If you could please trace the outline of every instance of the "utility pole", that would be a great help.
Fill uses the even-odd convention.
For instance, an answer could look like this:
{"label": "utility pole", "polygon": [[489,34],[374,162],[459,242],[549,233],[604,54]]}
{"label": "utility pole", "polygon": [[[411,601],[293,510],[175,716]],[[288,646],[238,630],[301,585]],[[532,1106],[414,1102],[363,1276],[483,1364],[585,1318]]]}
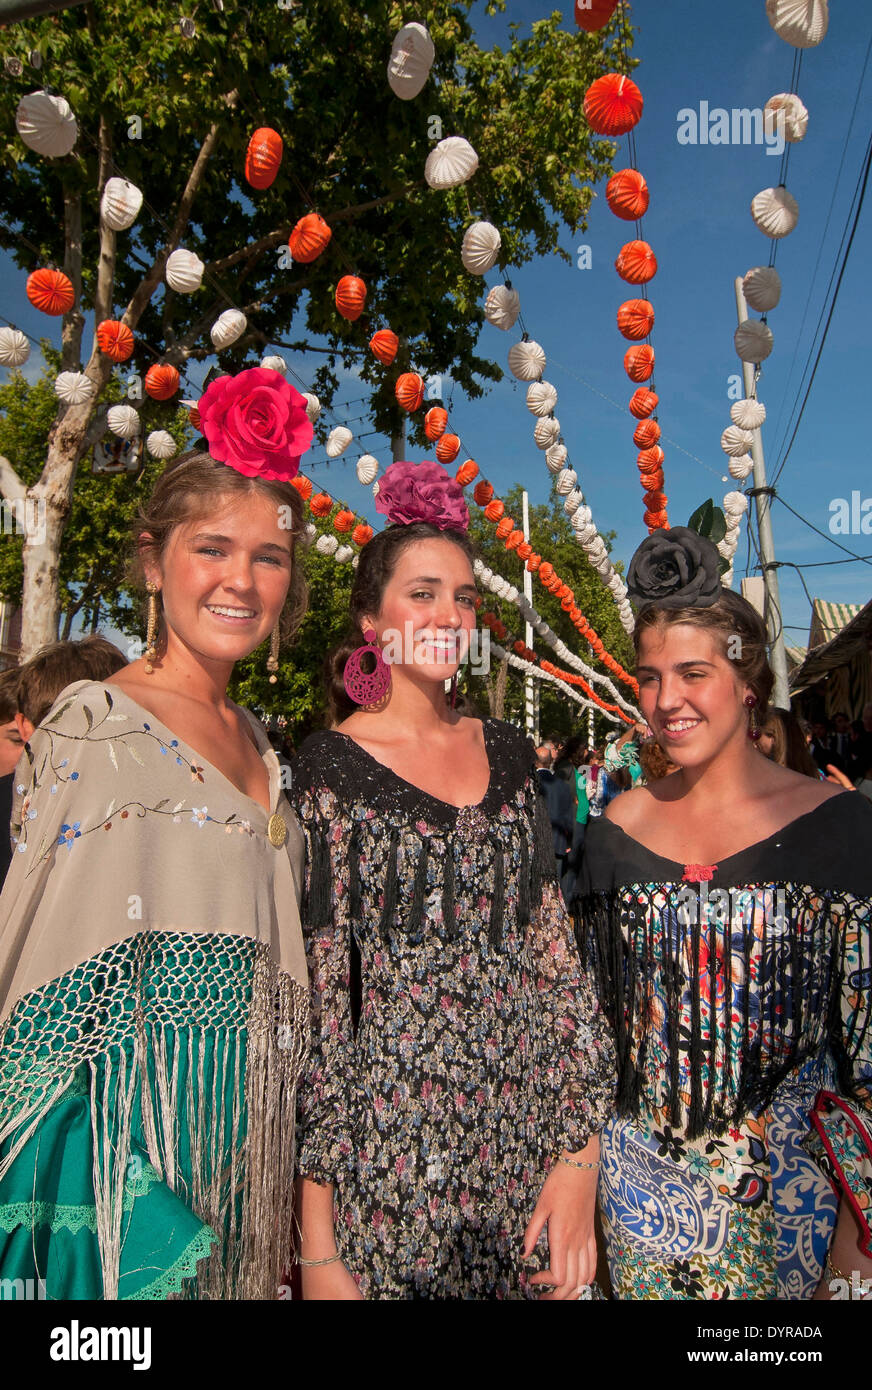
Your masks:
{"label": "utility pole", "polygon": [[[767,486],[760,427],[754,430],[750,451],[753,462],[754,487],[752,493],[756,506],[761,562],[766,599],[766,619],[770,648],[770,662],[775,678],[773,697],[774,705],[789,710],[790,700],[787,664],[771,518],[771,499],[775,494],[773,489]],[[744,323],[749,317],[743,289],[743,280],[739,276],[735,281],[738,324]],[[749,398],[755,395],[754,364],[742,362],[745,397]]]}
{"label": "utility pole", "polygon": [[[525,699],[525,725],[527,732],[538,745],[539,736],[538,722],[533,679],[531,675],[527,674],[524,681]],[[529,543],[529,507],[528,494],[525,489],[522,493],[522,526],[525,542]],[[526,599],[532,606],[532,576],[525,563],[523,571],[523,591]],[[525,645],[530,649],[533,639],[533,628],[529,621],[525,621]]]}

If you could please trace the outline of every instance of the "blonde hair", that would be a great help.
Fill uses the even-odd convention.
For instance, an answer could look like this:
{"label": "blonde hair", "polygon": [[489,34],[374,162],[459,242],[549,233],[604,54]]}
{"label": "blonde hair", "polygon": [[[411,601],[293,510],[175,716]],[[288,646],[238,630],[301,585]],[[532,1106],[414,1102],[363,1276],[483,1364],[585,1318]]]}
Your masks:
{"label": "blonde hair", "polygon": [[[247,476],[199,451],[193,451],[174,460],[160,476],[150,498],[141,506],[133,527],[135,551],[129,570],[129,580],[144,598],[145,563],[162,559],[174,528],[205,518],[212,512],[221,498],[262,496],[289,510],[292,524],[288,529],[292,559],[291,580],[285,605],[279,620],[280,638],[287,641],[298,629],[307,610],[308,590],[297,556],[297,543],[303,531],[304,515],[302,499],[296,488],[289,482]],[[161,625],[163,620],[161,595],[157,595]]]}

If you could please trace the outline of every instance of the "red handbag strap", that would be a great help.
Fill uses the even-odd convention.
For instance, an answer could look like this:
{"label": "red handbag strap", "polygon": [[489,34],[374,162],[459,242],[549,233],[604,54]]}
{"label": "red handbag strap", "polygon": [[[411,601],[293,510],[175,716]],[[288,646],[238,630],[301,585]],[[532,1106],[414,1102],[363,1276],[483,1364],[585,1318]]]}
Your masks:
{"label": "red handbag strap", "polygon": [[822,1090],[816,1098],[814,1107],[811,1113],[811,1121],[838,1176],[842,1194],[849,1204],[860,1232],[859,1248],[864,1255],[872,1257],[872,1232],[870,1228],[868,1215],[862,1210],[846,1178],[825,1130],[821,1117],[828,1109],[837,1108],[847,1116],[865,1148],[868,1157],[872,1160],[872,1140],[866,1127],[852,1108],[833,1092]]}

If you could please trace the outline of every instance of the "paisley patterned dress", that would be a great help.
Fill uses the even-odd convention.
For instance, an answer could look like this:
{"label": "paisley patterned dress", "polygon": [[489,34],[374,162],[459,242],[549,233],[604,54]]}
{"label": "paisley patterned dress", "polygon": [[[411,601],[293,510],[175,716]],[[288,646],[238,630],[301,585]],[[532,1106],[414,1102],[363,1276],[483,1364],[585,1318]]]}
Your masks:
{"label": "paisley patterned dress", "polygon": [[[821,1089],[844,1096],[869,1127],[872,1120],[872,1028],[870,1024],[870,923],[872,919],[872,808],[848,791],[717,866],[682,866],[649,851],[608,820],[589,829],[579,914],[582,948],[597,976],[601,1000],[616,1029],[619,1069],[618,1113],[603,1131],[600,1199],[614,1293],[624,1299],[808,1299],[816,1291],[839,1205],[815,1151],[808,1116]],[[872,1188],[858,1195],[868,1212]]]}
{"label": "paisley patterned dress", "polygon": [[[532,745],[513,725],[490,719],[483,722],[491,783],[478,806],[459,809],[414,788],[339,731],[307,738],[294,765],[291,797],[306,839],[306,887],[302,915],[313,995],[313,1054],[300,1091],[298,1171],[334,1186],[336,1235],[346,1264],[367,1299],[530,1297],[521,1256],[524,1231],[554,1155],[582,1147],[611,1112],[615,1058],[608,1028],[580,965],[571,924],[556,884],[551,829],[535,777]],[[544,1246],[535,1264],[545,1268]]]}

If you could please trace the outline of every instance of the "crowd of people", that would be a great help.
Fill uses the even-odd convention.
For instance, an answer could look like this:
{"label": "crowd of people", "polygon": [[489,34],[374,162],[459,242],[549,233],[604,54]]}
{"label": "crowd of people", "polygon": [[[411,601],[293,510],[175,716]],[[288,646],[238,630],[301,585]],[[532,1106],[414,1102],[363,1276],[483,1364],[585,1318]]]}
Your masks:
{"label": "crowd of people", "polygon": [[305,615],[307,598],[298,557],[305,517],[293,479],[311,433],[303,400],[279,374],[245,373],[210,385],[198,404],[209,448],[171,461],[142,507],[133,538],[133,577],[146,595],[146,652],[131,662],[95,639],[53,647],[3,681],[2,748],[11,772],[12,856],[0,902],[0,1278],[43,1281],[49,1299],[284,1298],[295,1264],[303,1299],[829,1299],[838,1284],[868,1297],[871,1263],[870,806],[856,791],[795,769],[773,726],[765,749],[773,681],[762,620],[740,596],[721,588],[716,548],[686,528],[658,531],[641,544],[629,568],[641,720],[602,747],[532,742],[511,722],[471,714],[456,689],[479,601],[463,490],[438,464],[394,463],[381,478],[377,506],[389,523],[360,550],[345,637],[324,660],[329,719],[292,754],[290,789],[263,723],[226,696],[235,663],[269,642],[268,670]]}

